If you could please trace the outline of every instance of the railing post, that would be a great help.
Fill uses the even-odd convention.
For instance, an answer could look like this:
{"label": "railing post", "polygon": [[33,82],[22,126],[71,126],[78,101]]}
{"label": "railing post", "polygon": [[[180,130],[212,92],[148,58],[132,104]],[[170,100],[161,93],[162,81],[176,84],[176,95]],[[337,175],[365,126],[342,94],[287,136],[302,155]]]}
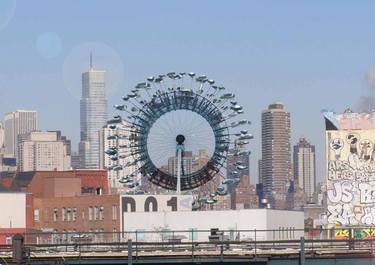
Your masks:
{"label": "railing post", "polygon": [[370,228],[370,243],[371,251],[371,255],[373,255],[373,245],[372,247],[373,243],[372,245],[373,241],[372,228]]}
{"label": "railing post", "polygon": [[354,248],[353,232],[353,229],[351,228],[349,228],[349,236],[348,240],[349,250],[353,250]]}
{"label": "railing post", "polygon": [[254,257],[256,257],[257,253],[257,238],[256,229],[254,229],[254,236],[255,244],[254,245],[255,253]]}
{"label": "railing post", "polygon": [[194,238],[193,229],[191,229],[191,236],[192,250],[192,260],[194,260]]}
{"label": "railing post", "polygon": [[126,264],[131,265],[132,265],[132,240],[130,239],[128,239],[128,263]]}
{"label": "railing post", "polygon": [[12,250],[13,254],[12,258],[13,264],[19,265],[24,264],[25,264],[25,260],[24,243],[24,238],[21,234],[17,234],[13,236],[12,243]]}
{"label": "railing post", "polygon": [[138,233],[136,229],[136,261],[138,258]]}
{"label": "railing post", "polygon": [[299,265],[305,265],[305,241],[304,237],[301,237],[300,240],[300,250],[299,261]]}
{"label": "railing post", "polygon": [[220,261],[223,262],[223,253],[224,255],[223,251],[224,253],[224,248],[223,244],[221,244],[220,251]]}

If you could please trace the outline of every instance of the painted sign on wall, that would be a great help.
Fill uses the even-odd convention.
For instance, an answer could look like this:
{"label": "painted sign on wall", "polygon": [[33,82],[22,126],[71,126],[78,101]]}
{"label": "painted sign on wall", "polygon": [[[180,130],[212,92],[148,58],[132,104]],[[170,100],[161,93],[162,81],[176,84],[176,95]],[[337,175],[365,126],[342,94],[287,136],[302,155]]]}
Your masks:
{"label": "painted sign on wall", "polygon": [[328,223],[345,226],[366,226],[375,225],[375,130],[340,130],[338,131],[326,131],[327,181],[327,211]]}
{"label": "painted sign on wall", "polygon": [[121,225],[123,224],[125,219],[125,214],[136,212],[160,212],[183,211],[192,211],[192,207],[193,197],[192,195],[121,195],[120,198],[120,207],[122,215]]}

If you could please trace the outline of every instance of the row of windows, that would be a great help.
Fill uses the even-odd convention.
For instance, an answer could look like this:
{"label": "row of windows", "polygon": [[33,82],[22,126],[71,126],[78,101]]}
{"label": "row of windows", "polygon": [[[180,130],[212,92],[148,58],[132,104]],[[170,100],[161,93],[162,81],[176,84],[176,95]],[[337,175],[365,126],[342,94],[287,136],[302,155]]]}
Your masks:
{"label": "row of windows", "polygon": [[[75,221],[77,220],[78,213],[76,207],[62,207],[60,212],[58,208],[53,208],[52,216],[52,220],[53,222],[64,221],[64,222]],[[104,206],[89,206],[88,209],[88,220],[91,221],[100,220],[104,220],[105,214],[105,210]],[[116,205],[112,205],[112,220],[117,220],[118,216],[118,206]],[[40,211],[38,208],[34,209],[34,222],[39,222],[40,220]],[[83,210],[81,214],[82,220],[86,219],[85,218],[85,211]],[[48,215],[47,209],[45,209],[45,216]],[[60,218],[60,214],[61,212],[61,216]]]}

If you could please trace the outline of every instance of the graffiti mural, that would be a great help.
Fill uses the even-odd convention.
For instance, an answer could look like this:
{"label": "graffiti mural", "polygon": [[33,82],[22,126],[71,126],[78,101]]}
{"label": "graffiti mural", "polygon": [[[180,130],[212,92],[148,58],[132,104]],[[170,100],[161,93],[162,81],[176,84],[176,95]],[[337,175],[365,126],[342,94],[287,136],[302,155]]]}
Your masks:
{"label": "graffiti mural", "polygon": [[337,240],[346,240],[350,239],[350,237],[354,239],[367,240],[371,240],[375,239],[375,229],[371,228],[335,228],[332,230],[334,235],[333,238]]}
{"label": "graffiti mural", "polygon": [[375,225],[375,130],[334,130],[330,131],[326,131],[327,176],[327,212],[328,222],[330,225],[351,226],[368,226]]}

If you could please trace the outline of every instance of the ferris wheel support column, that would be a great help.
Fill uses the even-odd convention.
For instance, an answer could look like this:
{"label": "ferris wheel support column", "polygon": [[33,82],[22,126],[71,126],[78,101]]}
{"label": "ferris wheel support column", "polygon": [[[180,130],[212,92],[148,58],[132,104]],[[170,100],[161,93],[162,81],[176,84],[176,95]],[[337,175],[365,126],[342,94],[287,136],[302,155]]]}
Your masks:
{"label": "ferris wheel support column", "polygon": [[177,181],[176,190],[176,194],[179,195],[181,194],[181,176],[182,160],[182,151],[181,149],[177,149]]}

